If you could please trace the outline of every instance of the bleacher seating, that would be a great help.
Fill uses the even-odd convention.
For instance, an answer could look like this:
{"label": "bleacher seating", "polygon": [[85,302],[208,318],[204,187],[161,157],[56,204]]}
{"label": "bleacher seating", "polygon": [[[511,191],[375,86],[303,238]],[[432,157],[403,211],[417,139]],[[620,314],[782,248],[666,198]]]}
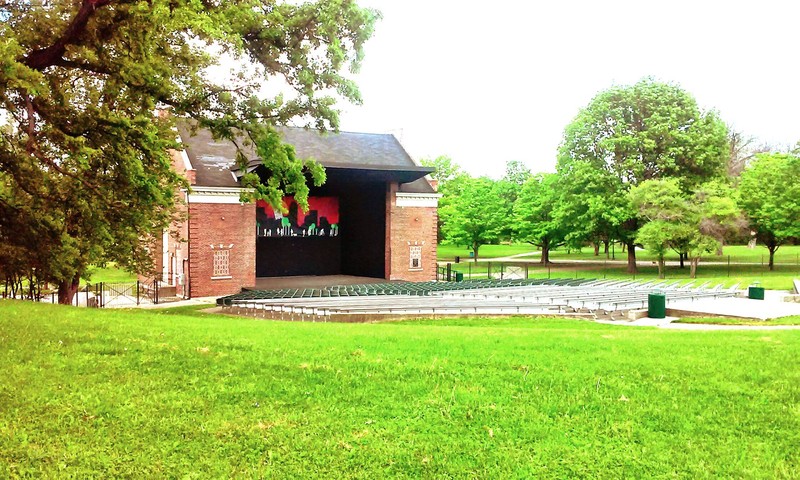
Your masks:
{"label": "bleacher seating", "polygon": [[361,321],[413,315],[447,315],[578,314],[611,317],[626,315],[628,310],[646,308],[649,294],[658,291],[665,294],[667,303],[680,300],[734,296],[737,292],[734,287],[726,290],[720,285],[707,289],[708,281],[695,289],[690,285],[679,286],[677,282],[639,282],[624,280],[557,279],[493,280],[487,279],[461,282],[403,282],[337,286],[309,289],[288,289],[261,291],[248,291],[218,299],[217,304],[234,313],[270,318],[321,321]]}

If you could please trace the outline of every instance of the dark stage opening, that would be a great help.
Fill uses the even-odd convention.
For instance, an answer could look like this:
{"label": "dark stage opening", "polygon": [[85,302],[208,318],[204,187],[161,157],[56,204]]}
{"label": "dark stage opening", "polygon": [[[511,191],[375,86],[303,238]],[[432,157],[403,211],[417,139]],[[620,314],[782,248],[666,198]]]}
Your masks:
{"label": "dark stage opening", "polygon": [[350,275],[364,277],[385,278],[386,178],[373,178],[348,169],[338,169],[328,168],[327,181],[322,187],[312,187],[309,195],[311,203],[309,212],[303,212],[291,205],[289,213],[281,219],[268,208],[257,208],[258,236],[256,242],[256,277],[311,275]]}

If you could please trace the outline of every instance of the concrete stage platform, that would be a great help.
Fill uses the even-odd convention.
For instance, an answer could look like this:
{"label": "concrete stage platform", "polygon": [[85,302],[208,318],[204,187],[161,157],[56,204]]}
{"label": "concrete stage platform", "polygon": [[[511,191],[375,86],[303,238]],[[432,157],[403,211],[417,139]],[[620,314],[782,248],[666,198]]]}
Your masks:
{"label": "concrete stage platform", "polygon": [[258,277],[254,286],[248,287],[244,287],[243,290],[272,290],[294,288],[317,288],[340,285],[370,284],[379,283],[395,283],[382,278],[365,277],[345,275],[329,275],[325,276],[297,276],[275,277]]}

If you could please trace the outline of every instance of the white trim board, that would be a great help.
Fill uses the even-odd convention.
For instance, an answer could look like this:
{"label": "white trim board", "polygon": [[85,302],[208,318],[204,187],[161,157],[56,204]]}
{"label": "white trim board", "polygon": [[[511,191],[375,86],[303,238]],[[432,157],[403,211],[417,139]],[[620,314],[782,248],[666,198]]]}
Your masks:
{"label": "white trim board", "polygon": [[424,194],[426,193],[412,193],[396,192],[396,207],[413,207],[434,208],[438,206],[438,201],[442,194],[434,193]]}
{"label": "white trim board", "polygon": [[243,204],[240,200],[240,194],[247,190],[239,187],[211,187],[193,186],[188,194],[187,203],[194,203],[221,204]]}

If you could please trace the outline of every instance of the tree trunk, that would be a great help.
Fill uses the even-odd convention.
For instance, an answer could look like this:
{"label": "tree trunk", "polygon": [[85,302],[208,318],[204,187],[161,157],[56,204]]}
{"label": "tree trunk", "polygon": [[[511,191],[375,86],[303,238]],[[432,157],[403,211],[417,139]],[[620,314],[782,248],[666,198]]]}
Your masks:
{"label": "tree trunk", "polygon": [[697,267],[699,263],[700,257],[693,257],[690,262],[690,278],[695,279],[696,277]]}
{"label": "tree trunk", "polygon": [[684,261],[686,257],[686,254],[681,252],[680,254],[679,252],[679,257],[680,267],[681,269],[685,268]]}
{"label": "tree trunk", "polygon": [[724,240],[719,241],[719,245],[716,252],[716,256],[722,256],[723,254]]}
{"label": "tree trunk", "polygon": [[658,267],[658,278],[660,279],[664,279],[665,277],[665,260],[663,256],[663,255],[658,257],[657,265]]}
{"label": "tree trunk", "polygon": [[80,280],[80,276],[76,273],[71,281],[69,280],[62,280],[58,285],[58,303],[64,305],[68,305],[72,304],[73,299],[78,289]]}
{"label": "tree trunk", "polygon": [[599,242],[593,242],[594,254],[594,256],[599,256],[599,252],[600,246]]}
{"label": "tree trunk", "polygon": [[626,243],[627,251],[628,254],[627,259],[627,273],[632,274],[637,273],[637,269],[635,249],[635,244],[631,243]]}
{"label": "tree trunk", "polygon": [[539,246],[541,250],[540,258],[539,263],[545,265],[549,264],[549,257],[550,243],[548,239],[544,239]]}
{"label": "tree trunk", "polygon": [[770,246],[769,249],[769,269],[770,271],[774,271],[774,254],[778,247],[776,246]]}
{"label": "tree trunk", "polygon": [[604,246],[604,252],[606,256],[606,258],[609,258],[609,245],[610,241],[608,239],[604,239],[606,240],[603,240]]}
{"label": "tree trunk", "polygon": [[476,243],[473,243],[472,248],[474,256],[473,258],[473,262],[476,263],[477,263],[478,259],[478,252],[480,244]]}

